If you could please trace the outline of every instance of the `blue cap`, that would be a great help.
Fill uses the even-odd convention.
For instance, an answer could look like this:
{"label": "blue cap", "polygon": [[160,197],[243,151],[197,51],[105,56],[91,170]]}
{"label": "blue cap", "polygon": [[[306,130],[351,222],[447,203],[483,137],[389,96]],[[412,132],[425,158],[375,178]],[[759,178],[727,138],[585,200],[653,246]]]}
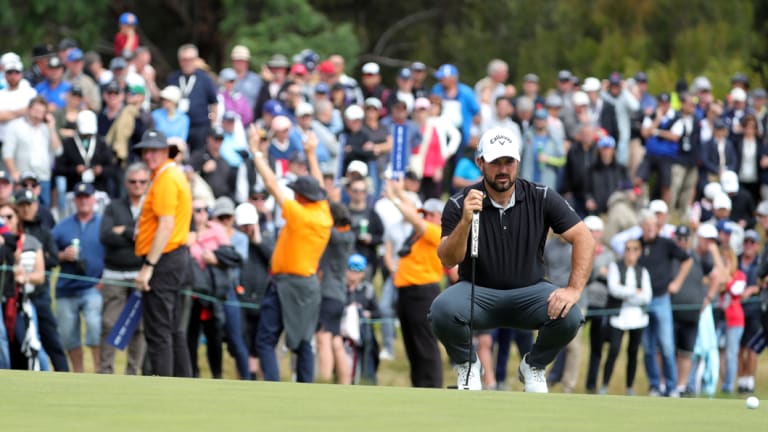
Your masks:
{"label": "blue cap", "polygon": [[367,259],[362,254],[356,253],[350,256],[348,260],[348,269],[353,271],[360,272],[364,271],[367,267]]}
{"label": "blue cap", "polygon": [[126,60],[122,57],[116,57],[111,60],[109,64],[109,68],[110,70],[121,69],[125,69],[127,68],[127,64]]}
{"label": "blue cap", "polygon": [[718,232],[724,232],[727,234],[731,234],[733,230],[733,229],[731,221],[724,219],[720,219],[722,220],[717,221],[716,226]]}
{"label": "blue cap", "polygon": [[329,93],[329,88],[327,84],[323,82],[320,82],[316,84],[315,89],[315,93],[325,94]]}
{"label": "blue cap", "polygon": [[534,113],[534,119],[547,119],[548,115],[548,113],[545,109],[541,108],[538,108]]}
{"label": "blue cap", "polygon": [[75,186],[73,190],[75,196],[91,196],[95,193],[95,189],[92,183],[79,182]]}
{"label": "blue cap", "polygon": [[438,79],[442,79],[448,77],[457,77],[459,74],[457,67],[451,64],[442,64],[436,72],[434,76]]}
{"label": "blue cap", "polygon": [[264,103],[262,110],[262,113],[267,113],[275,116],[283,114],[285,110],[281,104],[277,100],[271,99]]}
{"label": "blue cap", "polygon": [[612,136],[608,135],[607,136],[603,136],[598,140],[597,145],[600,148],[615,148],[616,144],[615,140]]}
{"label": "blue cap", "polygon": [[223,82],[231,81],[235,81],[237,79],[237,75],[233,68],[225,68],[220,71],[219,76],[220,80]]}
{"label": "blue cap", "polygon": [[620,85],[621,83],[622,77],[620,73],[613,71],[609,76],[608,80],[610,85]]}
{"label": "blue cap", "polygon": [[403,79],[411,79],[412,75],[411,69],[407,68],[401,68],[398,74],[398,78]]}
{"label": "blue cap", "polygon": [[133,13],[128,12],[122,13],[119,18],[119,24],[122,25],[131,25],[135,26],[138,25],[138,21],[137,17]]}
{"label": "blue cap", "polygon": [[67,55],[67,61],[71,62],[78,61],[82,60],[84,56],[83,51],[79,48],[72,48]]}

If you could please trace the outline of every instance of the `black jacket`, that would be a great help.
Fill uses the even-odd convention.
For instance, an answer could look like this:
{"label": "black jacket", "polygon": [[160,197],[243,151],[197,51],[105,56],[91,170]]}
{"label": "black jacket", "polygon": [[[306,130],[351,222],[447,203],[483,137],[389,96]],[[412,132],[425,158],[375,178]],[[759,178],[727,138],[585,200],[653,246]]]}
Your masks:
{"label": "black jacket", "polygon": [[575,199],[586,199],[587,189],[588,175],[592,166],[594,165],[598,158],[596,145],[593,145],[586,151],[581,144],[577,143],[569,150],[565,167],[565,176],[562,193],[571,193]]}
{"label": "black jacket", "polygon": [[[77,183],[81,181],[81,174],[77,174],[77,165],[84,165],[87,169],[96,166],[101,166],[102,170],[101,174],[95,176],[94,185],[96,189],[104,191],[107,190],[107,180],[112,177],[113,163],[113,155],[112,151],[100,137],[94,141],[96,146],[90,159],[90,163],[86,163],[82,155],[74,138],[67,138],[62,141],[62,154],[56,159],[56,167],[54,171],[56,175],[66,176],[67,182],[67,190],[71,191]],[[92,141],[91,145],[95,145]]]}
{"label": "black jacket", "polygon": [[[133,217],[130,207],[130,202],[128,198],[123,198],[113,201],[106,207],[102,216],[102,220],[100,228],[100,238],[105,250],[105,268],[118,271],[129,271],[138,270],[141,266],[142,262],[142,258],[136,256],[134,249],[134,238],[136,221]],[[112,229],[117,226],[125,226],[125,231],[121,234],[116,234]]]}
{"label": "black jacket", "polygon": [[[49,271],[53,268],[59,265],[58,255],[59,251],[49,227],[46,226],[46,221],[41,217],[39,210],[37,214],[32,221],[25,221],[23,225],[25,233],[38,239],[42,245],[42,249],[43,253],[45,270]],[[44,283],[36,287],[33,297],[36,297],[45,292],[50,292],[48,275]]]}
{"label": "black jacket", "polygon": [[[267,289],[269,281],[269,270],[271,257],[275,244],[275,239],[272,233],[266,231],[262,231],[262,242],[258,244],[249,241],[249,246],[248,257],[241,269],[240,276],[240,283],[243,287],[244,291],[239,297],[240,301],[257,304],[260,304]],[[258,309],[247,308],[243,310],[249,315],[258,315]]]}
{"label": "black jacket", "polygon": [[586,194],[587,198],[594,199],[597,206],[596,214],[607,213],[607,204],[611,194],[618,190],[623,182],[628,181],[628,175],[625,167],[613,161],[611,164],[605,165],[599,158],[593,165],[587,176]]}
{"label": "black jacket", "polygon": [[599,126],[606,130],[607,133],[617,141],[619,140],[619,131],[616,110],[615,106],[610,101],[603,100],[603,106],[598,120]]}

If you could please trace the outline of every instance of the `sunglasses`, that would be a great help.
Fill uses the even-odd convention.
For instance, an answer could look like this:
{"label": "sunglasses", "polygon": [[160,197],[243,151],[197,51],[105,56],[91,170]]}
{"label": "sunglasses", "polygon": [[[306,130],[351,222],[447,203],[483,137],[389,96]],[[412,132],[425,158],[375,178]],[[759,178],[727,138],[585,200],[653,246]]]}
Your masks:
{"label": "sunglasses", "polygon": [[197,207],[193,209],[195,213],[202,213],[207,211],[207,208],[202,207]]}
{"label": "sunglasses", "polygon": [[233,218],[233,215],[229,215],[225,214],[226,215],[221,215],[216,218],[219,220],[229,220]]}
{"label": "sunglasses", "polygon": [[25,182],[21,185],[26,189],[31,189],[36,187],[40,184],[36,182]]}
{"label": "sunglasses", "polygon": [[127,182],[132,185],[139,184],[143,185],[148,183],[148,180],[140,180],[130,179],[132,180],[128,180]]}

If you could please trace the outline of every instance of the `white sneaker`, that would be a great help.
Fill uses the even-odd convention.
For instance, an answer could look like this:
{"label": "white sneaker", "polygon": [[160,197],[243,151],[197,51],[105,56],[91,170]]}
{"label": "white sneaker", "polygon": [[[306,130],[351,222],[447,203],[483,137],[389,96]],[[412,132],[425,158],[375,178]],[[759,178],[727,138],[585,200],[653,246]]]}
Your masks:
{"label": "white sneaker", "polygon": [[[460,390],[482,390],[481,373],[481,364],[478,357],[475,362],[471,364],[467,362],[457,365],[457,370],[458,374],[457,381],[457,388]],[[467,376],[469,373],[469,378],[467,381]]]}
{"label": "white sneaker", "polygon": [[379,352],[379,360],[386,361],[393,361],[395,357],[394,358],[394,354],[390,351],[385,349]]}
{"label": "white sneaker", "polygon": [[527,353],[521,361],[518,371],[518,377],[520,382],[524,384],[524,391],[532,393],[548,393],[548,390],[544,368],[540,369],[530,366],[527,361],[528,357]]}

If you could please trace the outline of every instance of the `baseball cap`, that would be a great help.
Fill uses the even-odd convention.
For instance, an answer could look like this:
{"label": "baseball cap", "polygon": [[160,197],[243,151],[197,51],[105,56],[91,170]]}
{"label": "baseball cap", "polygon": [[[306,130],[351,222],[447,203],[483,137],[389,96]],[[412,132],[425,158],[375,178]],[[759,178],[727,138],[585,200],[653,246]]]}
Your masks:
{"label": "baseball cap", "polygon": [[573,75],[572,74],[569,70],[560,70],[558,73],[557,77],[558,81],[563,81],[561,82],[570,81]]}
{"label": "baseball cap", "polygon": [[535,74],[533,73],[529,73],[525,75],[524,74],[523,81],[526,82],[530,82],[539,83],[540,81],[539,77]]}
{"label": "baseball cap", "polygon": [[232,48],[230,58],[231,56],[231,60],[242,60],[249,61],[251,57],[249,48],[243,45],[237,45]]}
{"label": "baseball cap", "polygon": [[223,139],[224,137],[224,130],[219,126],[214,126],[209,129],[208,134],[211,137],[217,139]]}
{"label": "baseball cap", "polygon": [[730,97],[732,101],[737,102],[745,102],[747,98],[747,95],[745,91],[741,88],[733,88],[730,92]]}
{"label": "baseball cap", "polygon": [[279,68],[287,69],[290,65],[285,55],[279,54],[274,54],[267,63],[267,66],[270,68],[281,69]]}
{"label": "baseball cap", "polygon": [[741,72],[736,72],[738,73],[735,73],[731,80],[732,85],[734,83],[749,84],[749,80],[745,74]]}
{"label": "baseball cap", "polygon": [[768,98],[768,92],[763,88],[756,88],[752,93],[752,97],[758,99],[763,99]]}
{"label": "baseball cap", "polygon": [[660,103],[669,103],[671,100],[669,93],[663,92],[657,96],[657,101]]}
{"label": "baseball cap", "polygon": [[704,188],[703,193],[704,197],[711,201],[719,194],[724,192],[721,184],[717,182],[711,182],[706,184]]}
{"label": "baseball cap", "polygon": [[622,78],[621,74],[615,71],[609,75],[608,80],[609,84],[612,85],[620,85],[622,80]]}
{"label": "baseball cap", "polygon": [[541,108],[535,110],[534,115],[534,119],[538,119],[540,120],[547,119],[548,117],[548,113],[545,109]]}
{"label": "baseball cap", "polygon": [[428,109],[431,107],[431,103],[429,99],[424,97],[420,97],[415,100],[414,104],[414,108],[415,110],[424,109]]}
{"label": "baseball cap", "polygon": [[262,113],[267,113],[276,116],[283,114],[285,110],[281,104],[277,100],[271,99],[266,101],[262,107]]}
{"label": "baseball cap", "polygon": [[317,70],[322,74],[334,74],[336,73],[336,69],[334,64],[330,60],[327,60],[323,61],[318,65]]}
{"label": "baseball cap", "polygon": [[485,162],[491,162],[502,157],[510,157],[518,161],[520,160],[520,145],[518,135],[508,129],[496,127],[485,132],[482,136],[479,142],[479,157],[482,157]]}
{"label": "baseball cap", "polygon": [[589,97],[585,92],[581,91],[576,91],[578,92],[574,92],[572,99],[573,101],[573,105],[576,106],[581,106],[588,105],[589,103]]}
{"label": "baseball cap", "polygon": [[177,104],[181,97],[181,91],[179,87],[171,85],[164,88],[160,93],[160,98],[166,100],[170,101]]}
{"label": "baseball cap", "polygon": [[716,118],[713,123],[713,128],[716,129],[727,129],[727,126],[725,122],[720,118]]}
{"label": "baseball cap", "polygon": [[668,212],[668,207],[666,203],[662,200],[657,199],[650,202],[648,207],[651,212],[656,213],[660,213],[667,214]]}
{"label": "baseball cap", "polygon": [[587,227],[591,231],[604,231],[604,224],[601,218],[597,216],[591,215],[586,217],[583,221]]}
{"label": "baseball cap", "polygon": [[16,191],[13,196],[13,202],[18,205],[20,204],[31,203],[35,202],[37,198],[32,190],[23,188]]}
{"label": "baseball cap", "polygon": [[634,78],[636,82],[642,82],[644,83],[648,81],[647,73],[640,71],[635,74]]}
{"label": "baseball cap", "polygon": [[79,48],[75,48],[71,49],[67,55],[67,61],[72,62],[83,60],[84,56],[83,51]]}
{"label": "baseball cap", "polygon": [[278,115],[273,118],[271,123],[271,127],[272,131],[284,131],[290,129],[292,125],[291,120],[287,116],[283,115]]}
{"label": "baseball cap", "polygon": [[31,171],[23,171],[20,175],[19,179],[23,182],[28,180],[32,180],[37,183],[39,183],[39,176],[33,172]]}
{"label": "baseball cap", "polygon": [[398,78],[401,79],[407,80],[412,78],[412,73],[410,69],[408,68],[404,68],[400,69],[398,74]]}
{"label": "baseball cap", "polygon": [[768,216],[768,200],[764,200],[759,203],[756,209],[756,214],[762,216]]}
{"label": "baseball cap", "polygon": [[717,210],[718,209],[723,209],[732,210],[732,203],[730,197],[725,193],[718,193],[713,200],[713,209]]}
{"label": "baseball cap", "polygon": [[718,235],[717,228],[711,224],[707,223],[705,224],[701,224],[698,228],[696,234],[699,237],[707,239],[717,239]]}
{"label": "baseball cap", "polygon": [[442,201],[436,198],[430,198],[425,201],[422,206],[419,210],[419,212],[424,213],[443,213],[444,204]]}
{"label": "baseball cap", "polygon": [[250,203],[246,202],[242,203],[235,208],[235,223],[239,226],[250,225],[258,223],[259,219],[258,213],[255,207]]}
{"label": "baseball cap", "polygon": [[144,95],[146,91],[144,85],[143,85],[139,83],[134,83],[132,84],[128,84],[127,88],[126,90],[127,94],[134,95]]}
{"label": "baseball cap", "polygon": [[344,113],[345,118],[349,120],[362,120],[364,117],[364,112],[362,108],[358,105],[351,105],[347,107]]}
{"label": "baseball cap", "polygon": [[49,69],[62,68],[63,68],[63,64],[60,59],[56,56],[53,56],[48,59],[47,65]]}
{"label": "baseball cap", "polygon": [[120,15],[119,20],[119,24],[122,25],[131,25],[135,26],[138,25],[138,20],[135,14],[129,12],[125,12]]}
{"label": "baseball cap", "polygon": [[226,110],[222,116],[222,120],[225,121],[235,121],[239,118],[239,114],[234,111],[230,110]]}
{"label": "baseball cap", "polygon": [[109,69],[111,70],[120,69],[124,69],[127,67],[127,63],[125,59],[121,57],[115,57],[110,61],[109,65]]}
{"label": "baseball cap", "polygon": [[365,99],[364,104],[365,107],[373,107],[379,110],[382,108],[382,104],[380,100],[378,98],[374,97],[370,97]]}
{"label": "baseball cap", "polygon": [[731,234],[733,231],[733,226],[731,221],[725,219],[721,219],[716,222],[715,226],[718,232],[723,232],[727,234]]}
{"label": "baseball cap", "polygon": [[692,84],[692,88],[698,92],[705,91],[710,92],[712,88],[711,82],[709,81],[707,77],[703,76],[699,76],[694,79]]}
{"label": "baseball cap", "polygon": [[302,63],[296,63],[291,66],[289,73],[293,75],[302,76],[307,74],[308,70],[306,66]]}
{"label": "baseball cap", "polygon": [[14,53],[5,53],[0,59],[0,63],[2,63],[3,68],[6,72],[11,71],[23,72],[23,64],[19,56]]}
{"label": "baseball cap", "polygon": [[735,172],[731,171],[724,171],[720,179],[722,188],[725,193],[735,193],[739,191],[739,181],[738,176]]}
{"label": "baseball cap", "polygon": [[561,108],[563,105],[563,101],[561,97],[559,95],[555,94],[551,94],[545,98],[545,106],[548,107],[557,108]]}
{"label": "baseball cap", "polygon": [[0,181],[5,181],[11,183],[13,183],[13,180],[9,172],[5,170],[0,170]]}
{"label": "baseball cap", "polygon": [[691,231],[689,227],[685,225],[681,225],[676,228],[675,235],[676,238],[686,238],[690,237],[691,233]]}
{"label": "baseball cap", "polygon": [[590,77],[586,78],[583,85],[582,86],[582,90],[585,92],[590,92],[599,91],[601,88],[601,84],[599,79],[595,77]]}
{"label": "baseball cap", "polygon": [[298,117],[308,116],[314,115],[314,107],[310,104],[306,102],[302,102],[300,103],[299,103],[295,110],[295,114],[297,118]]}
{"label": "baseball cap", "polygon": [[420,175],[412,169],[408,169],[404,175],[404,179],[408,180],[419,181],[421,180]]}
{"label": "baseball cap", "polygon": [[458,68],[454,65],[450,64],[442,64],[435,73],[435,77],[440,80],[449,77],[457,77],[459,74]]}
{"label": "baseball cap", "polygon": [[600,137],[597,143],[598,148],[615,148],[616,144],[615,140],[612,136],[608,135]]}
{"label": "baseball cap", "polygon": [[222,82],[235,81],[237,78],[237,73],[231,68],[225,68],[220,71],[219,76],[220,81]]}
{"label": "baseball cap", "polygon": [[426,71],[427,67],[426,66],[423,62],[420,62],[416,61],[418,62],[413,62],[410,67],[411,70],[414,71]]}
{"label": "baseball cap", "polygon": [[83,95],[83,88],[78,85],[72,85],[69,90],[69,94],[73,96],[78,96],[82,97]]}
{"label": "baseball cap", "polygon": [[362,254],[356,253],[349,256],[347,266],[349,270],[357,272],[362,272],[366,270],[367,266],[367,259]]}
{"label": "baseball cap", "polygon": [[359,174],[363,177],[367,177],[368,173],[368,167],[366,163],[362,161],[358,160],[354,160],[350,162],[347,168],[347,174],[355,172]]}
{"label": "baseball cap", "polygon": [[365,63],[362,67],[362,72],[363,74],[374,75],[378,75],[380,72],[380,67],[377,63],[371,62],[367,62],[369,63]]}
{"label": "baseball cap", "polygon": [[74,190],[74,196],[91,196],[95,194],[95,189],[92,183],[80,182],[75,185]]}
{"label": "baseball cap", "polygon": [[234,203],[231,198],[225,196],[221,196],[215,200],[213,210],[213,217],[215,218],[224,215],[235,215],[235,207]]}
{"label": "baseball cap", "polygon": [[744,241],[750,240],[757,243],[760,242],[760,236],[758,232],[752,229],[750,229],[744,232]]}
{"label": "baseball cap", "polygon": [[83,110],[78,113],[76,122],[77,126],[78,133],[81,135],[96,135],[98,128],[97,116],[93,111],[87,110]]}

